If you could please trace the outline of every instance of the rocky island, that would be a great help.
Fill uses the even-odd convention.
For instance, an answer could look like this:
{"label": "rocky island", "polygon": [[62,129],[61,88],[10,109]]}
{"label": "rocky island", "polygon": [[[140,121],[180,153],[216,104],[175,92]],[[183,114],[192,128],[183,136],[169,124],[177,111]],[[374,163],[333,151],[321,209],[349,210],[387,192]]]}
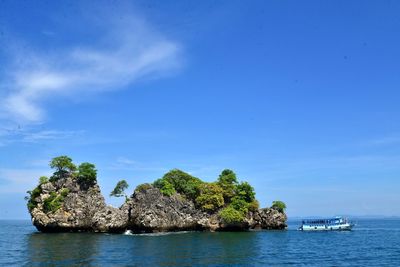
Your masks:
{"label": "rocky island", "polygon": [[[286,229],[285,203],[278,201],[274,201],[272,207],[260,209],[256,199],[254,189],[246,182],[238,182],[235,173],[230,170],[223,170],[216,182],[208,183],[177,169],[172,170],[151,184],[143,184],[139,185],[121,207],[117,208],[106,205],[105,200],[97,183],[97,172],[94,165],[90,163],[82,163],[77,167],[68,156],[61,156],[53,159],[49,164],[55,171],[51,177],[40,177],[38,186],[33,191],[28,191],[27,204],[33,223],[40,232],[76,232],[80,231],[121,233],[129,230],[136,233],[149,232],[197,230],[202,231],[243,231],[251,229]],[[121,180],[111,194],[115,196],[122,196],[128,184]]]}

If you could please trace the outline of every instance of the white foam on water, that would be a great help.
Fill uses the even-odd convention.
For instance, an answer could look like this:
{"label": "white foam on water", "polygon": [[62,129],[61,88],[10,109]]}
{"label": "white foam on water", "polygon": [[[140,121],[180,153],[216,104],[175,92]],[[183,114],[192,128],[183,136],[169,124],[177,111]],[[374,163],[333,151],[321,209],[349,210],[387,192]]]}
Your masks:
{"label": "white foam on water", "polygon": [[182,231],[170,232],[166,232],[148,233],[134,233],[130,230],[126,230],[123,234],[123,235],[138,236],[157,236],[174,235],[190,233],[193,233],[193,231]]}
{"label": "white foam on water", "polygon": [[134,235],[131,230],[127,230],[122,234],[125,235]]}

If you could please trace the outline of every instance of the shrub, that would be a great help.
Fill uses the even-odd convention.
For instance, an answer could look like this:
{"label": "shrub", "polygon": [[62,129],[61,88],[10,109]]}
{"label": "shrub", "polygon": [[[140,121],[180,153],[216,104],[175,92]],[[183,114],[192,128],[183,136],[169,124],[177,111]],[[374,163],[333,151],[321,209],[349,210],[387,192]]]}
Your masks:
{"label": "shrub", "polygon": [[135,191],[140,192],[144,192],[149,189],[152,188],[151,184],[147,183],[142,184],[138,185],[135,189]]}
{"label": "shrub", "polygon": [[69,193],[70,192],[68,188],[65,188],[61,189],[60,193],[63,198],[65,198]]}
{"label": "shrub", "polygon": [[286,208],[286,204],[284,202],[280,201],[273,201],[271,208],[272,208],[279,211],[280,212],[284,212]]}
{"label": "shrub", "polygon": [[229,204],[229,206],[220,211],[219,215],[225,223],[230,224],[240,223],[244,221],[244,214],[239,211],[235,209],[231,206]]}
{"label": "shrub", "polygon": [[194,177],[189,174],[177,169],[173,169],[164,175],[161,179],[163,179],[169,182],[177,192],[184,195],[188,198],[194,201],[199,194],[199,187],[203,182],[198,178]]}
{"label": "shrub", "polygon": [[44,176],[41,176],[39,179],[39,183],[40,185],[48,182],[48,180],[49,182],[48,177]]}
{"label": "shrub", "polygon": [[80,164],[78,168],[78,175],[77,175],[79,183],[88,184],[92,184],[96,182],[97,178],[97,170],[95,169],[95,165],[87,162]]}
{"label": "shrub", "polygon": [[236,210],[242,213],[242,214],[246,214],[248,211],[249,207],[249,203],[247,202],[243,199],[239,197],[236,196],[232,198],[232,201],[230,205],[232,207]]}
{"label": "shrub", "polygon": [[28,210],[31,211],[38,205],[36,204],[38,203],[29,201],[27,204]]}
{"label": "shrub", "polygon": [[157,188],[159,188],[161,193],[167,196],[171,196],[176,193],[176,191],[174,187],[168,180],[162,178],[157,180],[156,180],[153,185]]}
{"label": "shrub", "polygon": [[40,186],[40,185],[35,188],[35,189],[31,191],[27,191],[27,193],[30,195],[24,198],[27,200],[28,200],[27,206],[29,211],[33,210],[37,205],[38,204],[35,199],[40,196],[41,192],[42,194],[42,190]]}
{"label": "shrub", "polygon": [[195,200],[197,205],[206,211],[213,211],[224,205],[223,191],[222,189],[218,184],[214,183],[202,183],[199,188],[200,192],[199,196]]}
{"label": "shrub", "polygon": [[258,210],[259,208],[259,202],[257,200],[253,200],[250,204],[249,202],[249,208],[248,206],[249,211],[253,211],[253,212]]}
{"label": "shrub", "polygon": [[64,198],[62,195],[59,195],[55,192],[51,192],[49,197],[44,200],[43,205],[43,209],[46,213],[53,212],[57,211],[62,205]]}

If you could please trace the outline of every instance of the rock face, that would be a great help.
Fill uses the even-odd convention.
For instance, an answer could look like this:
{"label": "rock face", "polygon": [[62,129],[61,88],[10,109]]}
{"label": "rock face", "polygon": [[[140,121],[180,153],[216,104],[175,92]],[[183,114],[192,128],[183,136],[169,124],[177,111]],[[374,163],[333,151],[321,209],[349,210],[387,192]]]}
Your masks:
{"label": "rock face", "polygon": [[216,215],[211,215],[196,208],[193,202],[188,200],[180,194],[176,194],[170,197],[165,196],[156,188],[151,188],[140,192],[136,191],[131,197],[129,201],[122,206],[122,209],[131,210],[129,218],[128,229],[138,232],[145,231],[146,232],[161,231],[197,230],[217,230],[219,227],[219,222]]}
{"label": "rock face", "polygon": [[277,210],[269,208],[263,208],[265,209],[261,209],[249,215],[250,227],[252,229],[266,229],[270,230],[277,229],[284,229],[287,227],[286,220],[287,222],[287,217],[285,213],[277,211]]}
{"label": "rock face", "polygon": [[[284,229],[286,225],[286,215],[276,210],[268,208],[248,213],[243,223],[233,225],[225,224],[219,216],[218,212],[211,214],[196,208],[193,202],[178,193],[170,197],[164,195],[156,188],[150,187],[141,191],[137,191],[119,208],[107,206],[97,184],[87,187],[83,187],[72,178],[68,177],[54,182],[45,183],[40,185],[40,195],[34,199],[36,206],[30,210],[33,223],[39,231],[48,232],[76,231],[111,232],[123,232],[128,229],[137,232],[150,232],[196,230],[218,231],[231,230],[266,229]],[[50,197],[60,196],[65,195],[62,199],[60,207],[55,210],[47,210],[45,202]]]}
{"label": "rock face", "polygon": [[[95,184],[87,188],[80,185],[73,179],[69,177],[64,178],[52,183],[50,182],[39,185],[41,192],[40,196],[35,199],[37,206],[30,211],[33,223],[39,231],[48,232],[73,231],[89,231],[112,232],[124,230],[127,219],[127,215],[123,213],[120,209],[106,206],[104,198],[101,194],[99,186]],[[62,196],[62,191],[68,192],[62,200],[61,207],[54,211],[47,211],[45,207],[46,199],[50,198],[52,194],[56,196]]]}

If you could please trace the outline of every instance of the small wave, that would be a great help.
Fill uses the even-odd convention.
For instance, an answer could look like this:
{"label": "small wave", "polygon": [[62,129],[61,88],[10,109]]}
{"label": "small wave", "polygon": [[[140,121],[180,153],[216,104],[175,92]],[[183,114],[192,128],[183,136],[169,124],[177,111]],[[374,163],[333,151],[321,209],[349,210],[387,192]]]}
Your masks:
{"label": "small wave", "polygon": [[125,235],[134,235],[131,230],[127,230],[122,234]]}
{"label": "small wave", "polygon": [[193,233],[193,231],[183,231],[169,232],[165,232],[147,233],[134,233],[130,230],[126,230],[123,234],[123,235],[136,236],[159,236],[174,235],[190,233]]}

